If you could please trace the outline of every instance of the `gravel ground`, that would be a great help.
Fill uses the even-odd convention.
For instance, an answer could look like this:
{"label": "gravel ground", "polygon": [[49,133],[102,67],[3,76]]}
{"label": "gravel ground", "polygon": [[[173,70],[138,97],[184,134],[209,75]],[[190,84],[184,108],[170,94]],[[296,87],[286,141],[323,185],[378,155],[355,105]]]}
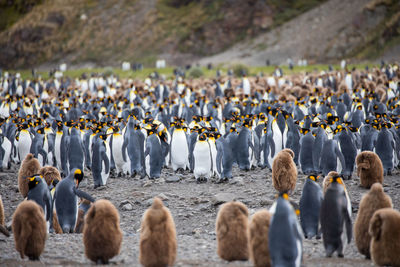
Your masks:
{"label": "gravel ground", "polygon": [[[277,193],[272,186],[271,171],[256,169],[245,173],[234,168],[233,174],[235,178],[228,183],[217,184],[212,181],[201,184],[197,184],[191,173],[176,174],[170,169],[164,169],[159,180],[151,181],[147,179],[131,178],[109,178],[107,186],[93,190],[93,181],[89,172],[85,173],[87,178],[81,184],[81,189],[89,193],[97,199],[103,198],[111,201],[119,209],[121,220],[120,224],[123,231],[123,241],[121,254],[111,260],[110,265],[121,265],[138,266],[140,221],[143,213],[151,204],[153,196],[158,196],[164,199],[165,205],[169,207],[174,218],[177,229],[178,251],[176,266],[251,266],[251,262],[227,262],[219,258],[216,252],[215,220],[218,210],[218,203],[232,199],[241,201],[247,205],[251,215],[257,210],[271,207]],[[14,247],[14,241],[12,236],[7,238],[0,234],[0,266],[37,266],[45,264],[54,266],[83,265],[92,264],[85,256],[81,234],[50,234],[46,242],[46,248],[41,257],[41,262],[31,262],[26,259],[21,259]],[[365,260],[363,256],[358,253],[353,240],[346,250],[344,258],[325,258],[322,240],[304,240],[303,259],[303,266],[373,266],[372,262]],[[10,172],[0,173],[0,192],[4,203],[6,222],[10,224],[13,212],[22,198],[18,192],[17,181],[17,168],[13,166]],[[359,186],[359,179],[353,175],[353,180],[346,182],[353,208],[353,221],[354,221],[361,196],[367,191]],[[396,170],[393,176],[384,177],[384,189],[392,198],[395,208],[399,209],[399,174]],[[292,197],[297,203],[300,198],[305,176],[299,175],[295,192]]]}

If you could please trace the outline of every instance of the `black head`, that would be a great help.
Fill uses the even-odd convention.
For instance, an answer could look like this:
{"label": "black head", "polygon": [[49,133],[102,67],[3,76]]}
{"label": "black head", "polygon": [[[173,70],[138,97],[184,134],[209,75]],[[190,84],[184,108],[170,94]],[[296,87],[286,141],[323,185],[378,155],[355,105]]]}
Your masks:
{"label": "black head", "polygon": [[83,179],[84,175],[81,169],[75,169],[74,172],[74,180],[77,188],[78,188],[80,183]]}
{"label": "black head", "polygon": [[34,176],[25,178],[28,180],[28,184],[29,190],[31,190],[37,186],[41,181],[42,177],[37,175]]}

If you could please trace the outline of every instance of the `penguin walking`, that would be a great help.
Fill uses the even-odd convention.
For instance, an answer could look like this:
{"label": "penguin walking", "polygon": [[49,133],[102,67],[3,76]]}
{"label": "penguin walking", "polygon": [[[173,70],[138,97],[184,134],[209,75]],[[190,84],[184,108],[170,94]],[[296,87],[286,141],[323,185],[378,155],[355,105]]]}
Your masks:
{"label": "penguin walking", "polygon": [[287,193],[281,193],[277,200],[275,211],[270,224],[269,233],[269,247],[272,266],[293,266],[300,267],[302,262],[303,238],[303,234],[296,217],[296,213],[290,203]]}
{"label": "penguin walking", "polygon": [[110,161],[107,152],[108,147],[105,141],[107,139],[107,135],[103,134],[98,134],[93,141],[92,152],[92,162],[91,166],[94,183],[94,188],[105,185],[109,176],[110,170]]}
{"label": "penguin walking", "polygon": [[302,194],[300,200],[300,220],[304,235],[306,239],[312,239],[315,235],[319,240],[321,237],[319,226],[320,209],[323,198],[323,194],[322,190],[320,186],[317,182],[318,176],[316,175],[309,175],[303,187]]}
{"label": "penguin walking", "polygon": [[49,188],[43,178],[43,177],[36,175],[36,176],[25,178],[29,180],[28,182],[29,190],[27,195],[27,199],[35,201],[39,206],[43,209],[47,225],[48,232],[53,232],[53,220],[52,215],[53,217],[53,200],[51,196]]}
{"label": "penguin walking", "polygon": [[[343,253],[346,243],[350,243],[352,237],[352,233],[351,210],[348,209],[348,201],[345,189],[342,184],[343,182],[340,176],[336,176],[331,178],[330,184],[327,189],[321,205],[320,218],[323,241],[327,257],[331,257],[334,252],[337,252],[339,257],[344,257]],[[346,232],[344,232],[344,227],[346,228]]]}
{"label": "penguin walking", "polygon": [[84,192],[78,189],[79,184],[83,178],[83,172],[79,169],[74,169],[67,177],[59,182],[56,187],[54,197],[56,202],[54,203],[57,215],[58,221],[64,233],[72,233],[74,230],[76,225],[78,212],[78,197],[84,198],[90,201],[90,202],[94,202],[94,200],[91,196]]}
{"label": "penguin walking", "polygon": [[208,142],[206,133],[203,133],[198,136],[193,152],[194,162],[194,167],[193,172],[195,177],[198,182],[204,181],[208,181],[211,175],[213,166],[212,157],[209,143]]}

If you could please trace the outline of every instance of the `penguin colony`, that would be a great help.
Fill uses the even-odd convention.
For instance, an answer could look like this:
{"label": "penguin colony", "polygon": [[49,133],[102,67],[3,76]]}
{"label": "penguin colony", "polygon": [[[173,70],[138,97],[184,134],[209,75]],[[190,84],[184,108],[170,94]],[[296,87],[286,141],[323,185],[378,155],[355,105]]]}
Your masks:
{"label": "penguin colony", "polygon": [[[248,209],[241,203],[233,202],[223,205],[218,214],[216,224],[218,255],[225,260],[246,260],[250,257],[255,265],[301,266],[303,238],[321,237],[328,257],[336,251],[339,257],[344,256],[344,247],[352,240],[351,201],[344,181],[352,178],[355,167],[360,178],[360,185],[367,188],[376,182],[383,183],[383,175],[389,175],[399,166],[400,152],[400,130],[399,66],[395,64],[369,70],[337,71],[283,76],[282,70],[269,77],[244,78],[240,81],[231,77],[202,83],[187,81],[180,77],[172,81],[146,79],[145,83],[96,75],[79,79],[24,80],[6,73],[0,80],[3,93],[0,100],[1,168],[9,168],[10,164],[21,164],[18,176],[18,187],[22,196],[29,198],[19,205],[13,216],[13,231],[17,250],[31,259],[38,259],[44,247],[45,233],[54,231],[53,215],[63,233],[82,232],[82,217],[86,213],[83,229],[86,254],[93,261],[105,263],[120,251],[121,240],[105,235],[102,243],[110,242],[110,251],[101,255],[96,250],[96,238],[85,231],[100,218],[90,222],[89,217],[95,218],[99,209],[110,215],[109,222],[116,234],[120,235],[118,214],[112,204],[96,200],[78,188],[85,168],[91,171],[95,188],[106,185],[110,175],[160,178],[163,168],[172,168],[175,172],[190,171],[198,182],[206,182],[213,177],[218,183],[232,179],[232,166],[248,171],[258,167],[271,170],[273,183],[279,195],[270,212],[258,212],[248,227]],[[379,209],[388,206],[364,207],[361,202],[357,221],[362,221],[362,227],[355,225],[356,238],[363,238],[358,249],[377,264],[398,264],[399,250],[391,240],[398,237],[399,213],[392,209]],[[159,199],[155,199],[153,205],[144,215],[141,228],[140,261],[145,266],[172,265],[176,257],[176,239],[175,226],[171,215]],[[298,212],[289,200],[289,194],[295,190],[298,169],[308,176],[304,184],[300,204],[300,220],[296,219]],[[383,202],[382,191],[379,196],[375,193],[380,186],[375,184],[366,197]],[[161,219],[165,223],[164,232],[153,230],[154,222]],[[155,249],[152,240],[160,241],[160,235],[166,239],[159,249]],[[29,242],[40,242],[36,251],[30,251]],[[28,231],[33,223],[38,226],[31,236]],[[320,176],[325,177],[322,190],[317,180]],[[288,175],[280,175],[281,167]],[[79,207],[79,198],[86,199]],[[267,224],[260,228],[259,221]],[[365,225],[369,227],[367,236]]]}

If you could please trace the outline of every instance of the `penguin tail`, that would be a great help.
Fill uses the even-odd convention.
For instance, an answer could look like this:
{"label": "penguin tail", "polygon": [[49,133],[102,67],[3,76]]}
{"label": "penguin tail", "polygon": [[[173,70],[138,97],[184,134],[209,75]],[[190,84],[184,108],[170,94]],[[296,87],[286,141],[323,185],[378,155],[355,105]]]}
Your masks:
{"label": "penguin tail", "polygon": [[152,208],[155,209],[160,209],[164,206],[162,200],[160,198],[156,197],[155,197],[153,201]]}

